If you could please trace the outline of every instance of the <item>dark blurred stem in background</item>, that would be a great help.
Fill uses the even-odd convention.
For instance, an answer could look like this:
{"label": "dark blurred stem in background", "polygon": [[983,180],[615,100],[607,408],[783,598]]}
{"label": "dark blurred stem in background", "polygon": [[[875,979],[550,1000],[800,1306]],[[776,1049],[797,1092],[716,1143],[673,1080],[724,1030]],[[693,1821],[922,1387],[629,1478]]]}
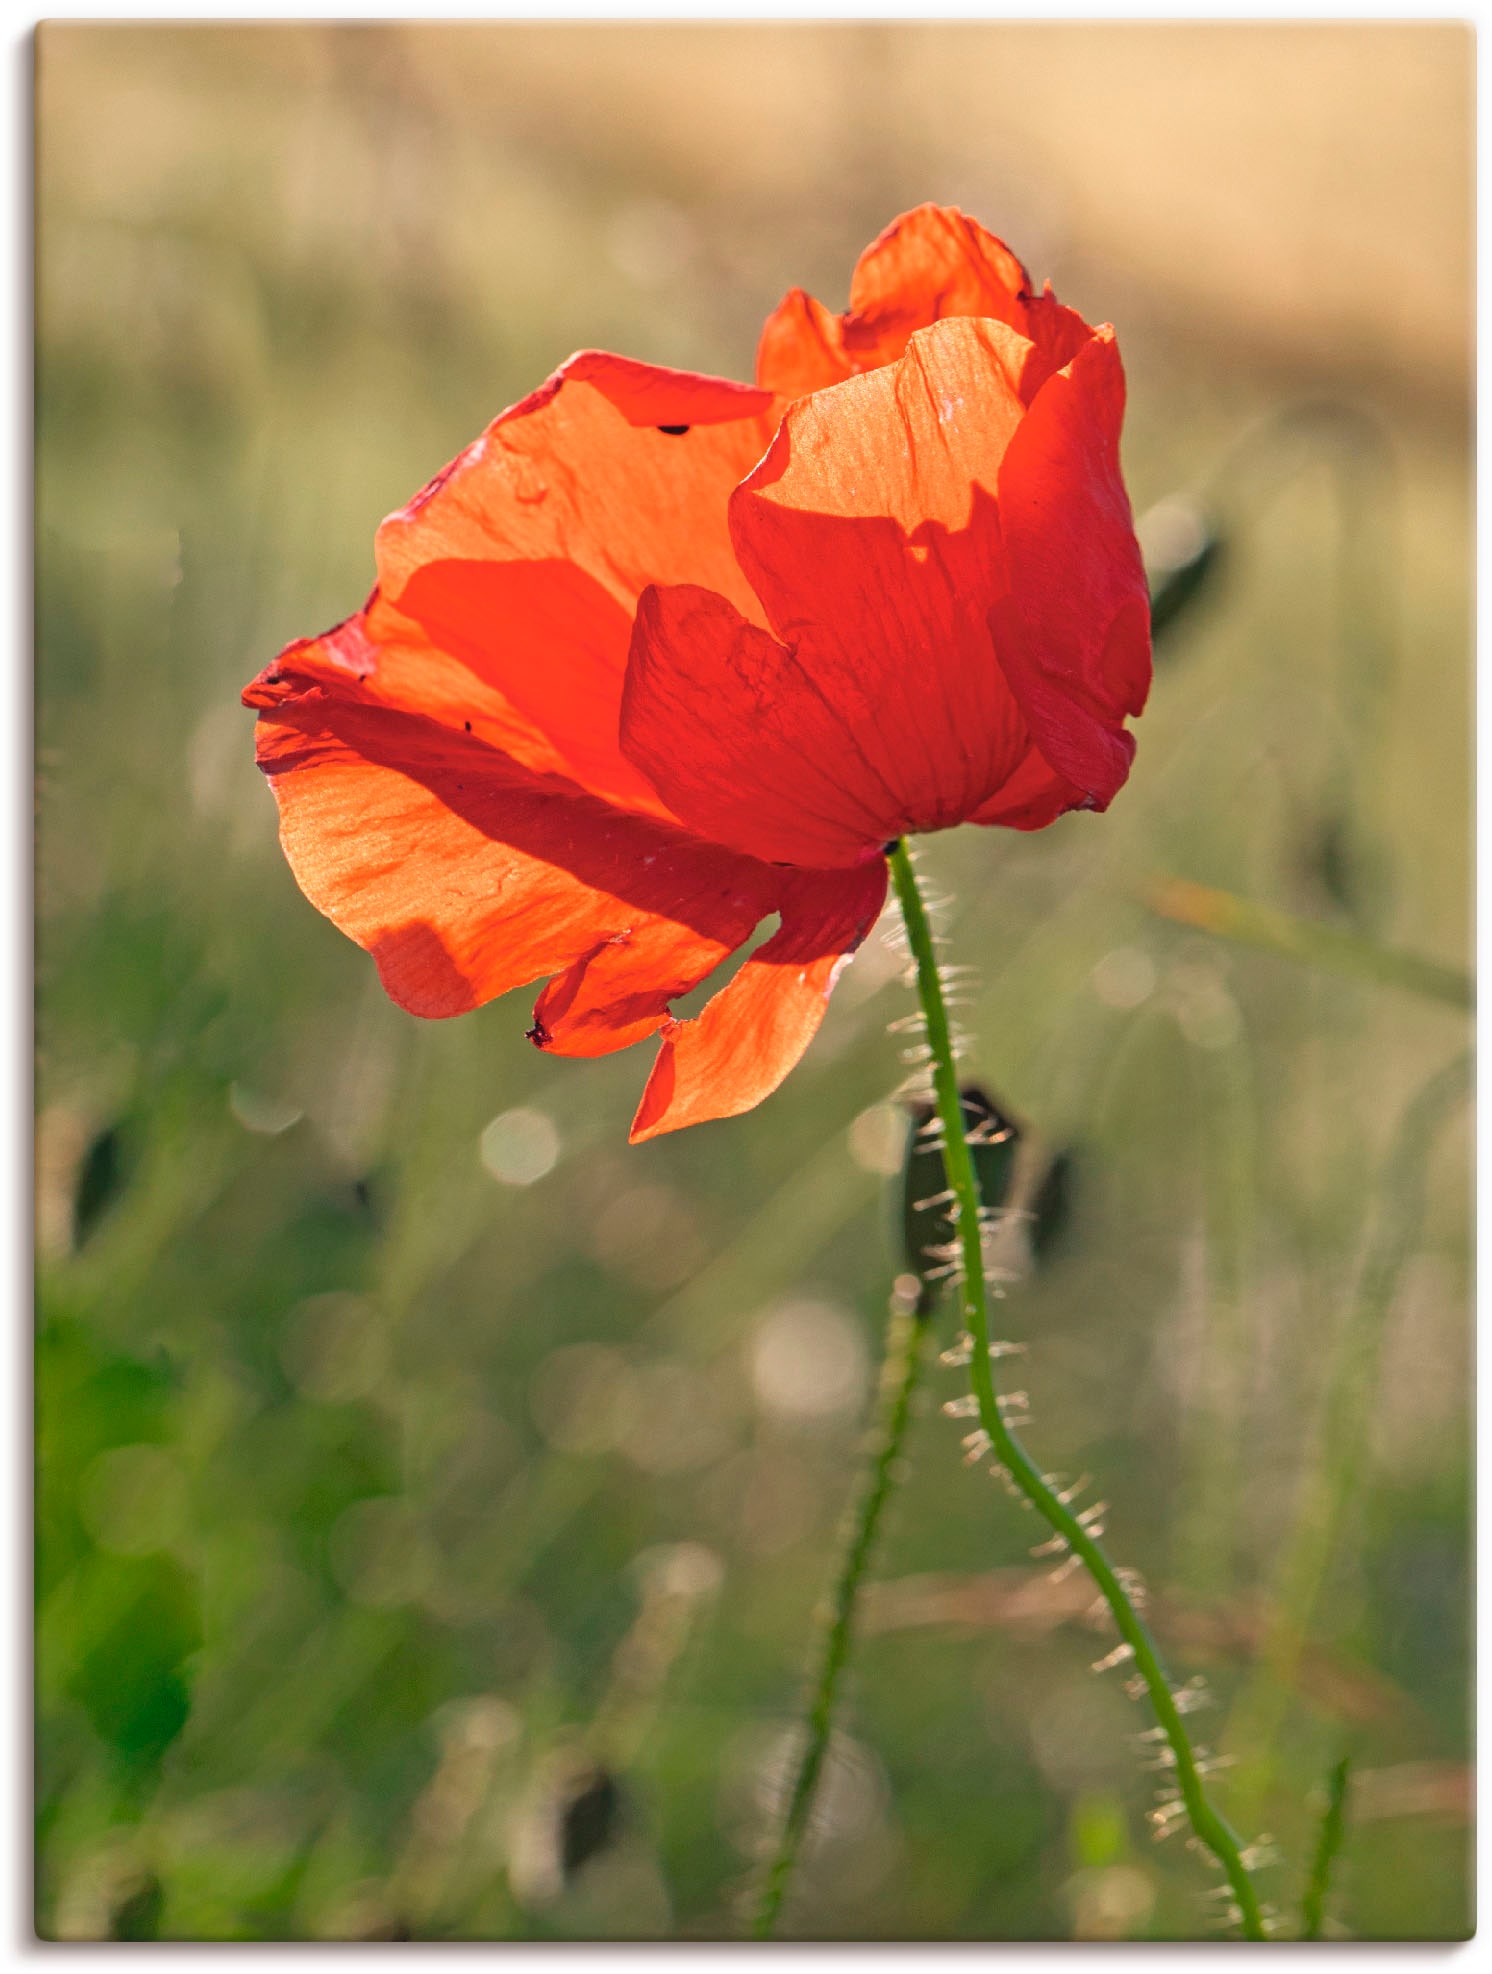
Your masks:
{"label": "dark blurred stem in background", "polygon": [[889,1497],[896,1483],[927,1335],[925,1297],[919,1297],[915,1308],[908,1308],[898,1289],[893,1295],[880,1381],[877,1417],[867,1444],[865,1476],[847,1528],[841,1564],[823,1634],[782,1829],[764,1881],[752,1932],[760,1940],[772,1936],[807,1833],[815,1794],[831,1741],[841,1683],[852,1649],[861,1592]]}
{"label": "dark blurred stem in background", "polygon": [[[1328,399],[1287,406],[1242,435],[1211,474],[1195,505],[1192,554],[1158,581],[1158,635],[1202,587],[1219,549],[1309,464],[1324,458],[1332,469],[1337,515],[1337,700],[1345,713],[1306,867],[1353,929],[1321,925],[1174,880],[1153,884],[1147,903],[1164,915],[1325,968],[1415,990],[1469,1010],[1474,993],[1469,976],[1380,944],[1392,910],[1393,876],[1384,846],[1354,818],[1375,812],[1374,791],[1382,787],[1397,660],[1397,472],[1392,448],[1380,420],[1356,406]],[[1404,1265],[1419,1240],[1425,1215],[1427,1167],[1440,1129],[1470,1088],[1468,1054],[1435,1073],[1409,1103],[1386,1157],[1354,1302],[1344,1320],[1323,1396],[1314,1457],[1305,1462],[1294,1519],[1273,1584],[1274,1617],[1253,1675],[1234,1706],[1225,1739],[1239,1760],[1236,1812],[1247,1825],[1264,1811],[1310,1625],[1343,1519],[1361,1472],[1376,1399],[1386,1322]],[[1210,1327],[1199,1419],[1208,1439],[1192,1464],[1198,1533],[1224,1534],[1234,1526],[1227,1481],[1237,1480],[1235,1431],[1212,1436],[1223,1410],[1207,1401],[1238,1393],[1242,1251],[1252,1110],[1229,1051],[1211,1069],[1204,1094]],[[1319,1937],[1327,1872],[1344,1833],[1345,1764],[1337,1773],[1303,1918],[1306,1939]]]}
{"label": "dark blurred stem in background", "polygon": [[[1299,848],[1300,866],[1348,924],[1323,924],[1177,879],[1153,879],[1144,900],[1158,915],[1322,969],[1419,992],[1469,1010],[1474,996],[1469,975],[1382,944],[1393,906],[1393,874],[1385,847],[1358,818],[1378,814],[1397,665],[1398,489],[1394,451],[1381,421],[1356,405],[1321,399],[1288,405],[1245,431],[1193,494],[1161,501],[1149,516],[1153,627],[1160,653],[1195,599],[1206,593],[1245,529],[1284,488],[1317,462],[1331,470],[1336,519],[1336,704],[1343,710],[1319,807]],[[1304,1466],[1295,1517],[1274,1582],[1274,1618],[1252,1678],[1236,1702],[1225,1739],[1240,1760],[1236,1811],[1246,1825],[1264,1813],[1306,1636],[1361,1460],[1374,1404],[1384,1328],[1400,1272],[1422,1229],[1427,1160],[1438,1128],[1466,1088],[1470,1059],[1462,1058],[1430,1079],[1408,1108],[1389,1152],[1358,1290],[1325,1383],[1315,1457]],[[1248,1326],[1240,1299],[1248,1276],[1256,1129],[1242,1024],[1237,1042],[1197,1056],[1206,1235],[1205,1329],[1186,1492],[1192,1506],[1182,1530],[1182,1575],[1203,1593],[1225,1583],[1241,1495],[1240,1428]],[[1319,1935],[1325,1873],[1342,1835],[1340,1788],[1327,1819],[1307,1914],[1307,1938]],[[1303,1253],[1305,1306],[1323,1301],[1327,1287]],[[1351,1003],[1336,1034],[1351,1046]]]}
{"label": "dark blurred stem in background", "polygon": [[[1379,830],[1364,831],[1359,817],[1376,815],[1397,670],[1397,618],[1399,603],[1397,466],[1382,421],[1358,406],[1331,399],[1292,405],[1256,435],[1260,447],[1273,441],[1277,459],[1293,440],[1310,457],[1324,458],[1332,469],[1337,515],[1338,700],[1345,712],[1343,741],[1336,752],[1316,854],[1316,876],[1330,896],[1365,933],[1382,931],[1393,907],[1393,875]],[[1248,434],[1233,457],[1235,472],[1247,473],[1251,464]]]}
{"label": "dark blurred stem in background", "polygon": [[1214,587],[1219,569],[1234,559],[1244,532],[1282,492],[1312,466],[1323,462],[1330,468],[1337,521],[1336,613],[1338,645],[1336,702],[1343,710],[1319,813],[1311,819],[1310,840],[1300,846],[1304,863],[1323,891],[1364,933],[1382,930],[1392,906],[1391,874],[1381,845],[1356,818],[1374,811],[1373,792],[1382,786],[1383,752],[1397,670],[1398,544],[1397,466],[1382,422],[1360,406],[1336,400],[1309,400],[1285,406],[1243,432],[1194,491],[1175,494],[1155,504],[1137,523],[1146,552],[1158,662],[1165,662],[1176,624]]}
{"label": "dark blurred stem in background", "polygon": [[1351,813],[1354,795],[1375,786],[1396,666],[1397,532],[1396,464],[1382,421],[1358,405],[1326,398],[1287,405],[1243,434],[1211,475],[1205,500],[1215,510],[1244,514],[1259,508],[1313,462],[1324,460],[1331,466],[1339,525],[1337,580],[1340,700],[1347,713],[1348,734],[1336,764],[1343,815]]}
{"label": "dark blurred stem in background", "polygon": [[1472,1058],[1468,1051],[1434,1073],[1407,1105],[1381,1171],[1376,1219],[1360,1271],[1356,1294],[1338,1341],[1317,1436],[1318,1452],[1306,1462],[1293,1526],[1277,1574],[1271,1606],[1275,1613],[1251,1682],[1239,1698],[1229,1724],[1228,1740],[1238,1759],[1237,1789],[1240,1815],[1258,1808],[1269,1791],[1278,1740],[1296,1685],[1299,1662],[1319,1594],[1329,1568],[1342,1520],[1362,1477],[1377,1395],[1386,1324],[1406,1261],[1418,1245],[1425,1217],[1429,1166],[1441,1129],[1471,1091]]}
{"label": "dark blurred stem in background", "polygon": [[1300,1939],[1313,1943],[1322,1937],[1325,1915],[1325,1904],[1333,1867],[1345,1837],[1347,1800],[1351,1758],[1344,1755],[1334,1766],[1328,1779],[1325,1804],[1302,1908]]}

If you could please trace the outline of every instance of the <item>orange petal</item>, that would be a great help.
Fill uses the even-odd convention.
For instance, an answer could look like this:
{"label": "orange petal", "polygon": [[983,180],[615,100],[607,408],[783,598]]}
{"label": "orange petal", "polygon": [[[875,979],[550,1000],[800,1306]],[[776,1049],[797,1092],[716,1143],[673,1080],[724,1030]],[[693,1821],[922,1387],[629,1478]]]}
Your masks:
{"label": "orange petal", "polygon": [[844,327],[846,347],[858,357],[873,356],[878,364],[895,360],[914,331],[947,316],[987,317],[1020,329],[1019,307],[1031,294],[1031,280],[1024,266],[1005,244],[959,210],[925,203],[894,220],[861,255],[853,272]]}
{"label": "orange petal", "polygon": [[1036,352],[1021,383],[1028,398],[1046,377],[1069,361],[1092,333],[1080,315],[1058,303],[1049,291],[1035,295],[1025,267],[1004,243],[957,209],[927,204],[900,216],[862,253],[852,276],[849,309],[839,318],[800,291],[793,291],[767,321],[758,355],[758,381],[786,396],[798,396],[843,378],[899,360],[912,333],[949,317],[970,316],[1003,322],[1032,343]]}
{"label": "orange petal", "polygon": [[[517,758],[555,766],[611,800],[660,814],[657,797],[617,750],[617,716],[635,600],[648,581],[701,581],[756,611],[731,549],[726,518],[727,495],[761,455],[775,428],[774,398],[760,389],[588,351],[572,358],[541,389],[503,415],[378,533],[379,605],[360,614],[358,664],[374,697],[440,718],[500,718]],[[315,669],[303,647],[291,647],[301,670]]]}
{"label": "orange petal", "polygon": [[758,345],[756,368],[758,384],[790,400],[844,380],[857,368],[844,351],[841,320],[801,289],[792,289],[767,319]]}
{"label": "orange petal", "polygon": [[421,718],[313,688],[285,698],[262,714],[257,731],[259,759],[278,797],[284,851],[307,898],[374,956],[390,997],[418,1016],[449,1016],[473,1009],[508,989],[572,966],[607,942],[631,940],[652,953],[668,949],[674,970],[699,978],[777,906],[779,874],[685,835],[677,826],[616,809],[558,777],[537,775],[482,741]]}
{"label": "orange petal", "polygon": [[[571,767],[549,738],[499,691],[451,653],[433,645],[422,627],[393,608],[375,587],[364,608],[323,635],[290,643],[251,683],[242,696],[246,706],[270,709],[312,687],[321,687],[342,698],[421,716],[489,742],[536,772],[565,774]],[[638,804],[662,810],[655,795],[624,762],[622,776],[600,777],[599,793],[614,794],[616,781],[641,791]]]}
{"label": "orange petal", "polygon": [[663,919],[644,920],[598,944],[545,986],[536,1003],[530,1038],[546,1052],[564,1056],[593,1057],[619,1050],[656,1032],[669,1014],[669,1004],[700,984],[726,957],[750,937],[777,888],[763,886],[758,894],[747,887],[722,902],[708,935],[694,926]]}
{"label": "orange petal", "polygon": [[697,1018],[665,1024],[662,1045],[630,1132],[634,1143],[697,1123],[748,1111],[778,1087],[799,1060],[819,1027],[837,975],[872,927],[884,901],[888,874],[883,860],[851,872],[797,872],[786,874],[780,930],[746,961],[730,984],[714,997]]}
{"label": "orange petal", "polygon": [[938,320],[962,315],[1002,321],[1036,346],[1022,379],[1022,394],[1028,401],[1045,378],[1068,361],[1093,333],[1080,315],[1058,303],[1049,291],[1035,295],[1025,267],[1003,242],[957,209],[923,205],[893,222],[857,263],[841,332],[845,352],[859,369],[897,360],[912,333]]}
{"label": "orange petal", "polygon": [[1009,572],[1009,591],[989,611],[1001,661],[1038,747],[1056,772],[1083,791],[1087,807],[1105,807],[1127,775],[1135,744],[1122,723],[1143,710],[1151,676],[1148,591],[1119,464],[1118,442],[1124,407],[1124,377],[1112,329],[1099,330],[1068,367],[1045,383],[1003,457],[998,480],[999,510]]}

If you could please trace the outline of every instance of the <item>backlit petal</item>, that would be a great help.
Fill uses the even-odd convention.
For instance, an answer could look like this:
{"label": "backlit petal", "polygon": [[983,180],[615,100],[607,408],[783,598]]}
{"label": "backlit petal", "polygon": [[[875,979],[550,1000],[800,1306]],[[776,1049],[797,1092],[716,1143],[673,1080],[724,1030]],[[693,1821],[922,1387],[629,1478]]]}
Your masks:
{"label": "backlit petal", "polygon": [[1086,806],[1087,793],[1056,772],[1033,742],[1017,768],[999,791],[969,817],[970,822],[982,825],[1007,827],[1027,831],[1043,828],[1068,811]]}
{"label": "backlit petal", "polygon": [[981,317],[1006,323],[1035,346],[1035,354],[1021,381],[1028,398],[1053,371],[1067,363],[1092,333],[1080,315],[1057,302],[1050,292],[1035,294],[1025,267],[1004,243],[958,210],[928,204],[902,215],[859,257],[851,282],[849,309],[838,318],[800,290],[791,292],[768,319],[758,354],[757,381],[787,396],[797,396],[851,374],[898,361],[912,333],[951,316]]}
{"label": "backlit petal", "polygon": [[[478,739],[414,716],[312,688],[265,710],[258,724],[259,760],[275,788],[286,855],[306,897],[375,957],[386,989],[397,1003],[420,1016],[449,1016],[472,1009],[515,986],[561,971],[613,941],[673,954],[669,980],[700,978],[776,907],[781,875],[684,834],[677,826],[614,808],[558,777],[537,775]],[[642,1032],[634,1005],[617,1017],[627,1040]]]}
{"label": "backlit petal", "polygon": [[530,1038],[548,1053],[581,1057],[611,1053],[656,1032],[669,1013],[670,1003],[688,993],[750,936],[779,890],[776,884],[743,888],[712,917],[711,932],[666,918],[645,919],[599,943],[545,986],[535,1006]]}
{"label": "backlit petal", "polygon": [[777,1088],[800,1059],[821,1023],[832,987],[847,960],[872,927],[884,901],[888,874],[883,860],[850,873],[793,872],[788,875],[781,903],[782,923],[778,932],[743,964],[733,980],[712,999],[697,1018],[665,1024],[660,1051],[631,1129],[635,1143],[696,1123],[746,1112]]}
{"label": "backlit petal", "polygon": [[[838,745],[821,756],[862,801],[839,817],[847,828],[861,828],[865,793],[874,781],[887,792],[874,824],[881,837],[950,825],[969,815],[997,791],[1025,755],[1030,737],[995,657],[985,613],[1006,588],[1004,553],[993,494],[1001,459],[1024,414],[1017,388],[1031,346],[998,323],[957,318],[917,334],[901,362],[795,404],[766,457],[731,500],[737,552],[765,607],[771,629],[805,680],[805,721],[822,722],[821,705],[838,725]],[[814,725],[814,746],[830,746]]]}
{"label": "backlit petal", "polygon": [[[455,656],[431,643],[423,627],[396,611],[376,588],[361,611],[322,635],[292,642],[251,683],[242,695],[245,705],[266,710],[317,685],[342,698],[421,716],[464,733],[473,733],[538,773],[571,773],[570,766],[551,740],[504,695]],[[627,785],[643,786],[638,776],[623,763]],[[645,790],[646,801],[659,807],[651,790]]]}
{"label": "backlit petal", "polygon": [[656,796],[617,752],[617,714],[633,613],[640,590],[650,581],[699,581],[755,610],[732,553],[726,518],[727,494],[760,457],[775,428],[772,395],[752,387],[586,351],[571,359],[540,389],[497,419],[478,440],[378,531],[376,555],[383,602],[411,632],[471,676],[474,690],[499,695],[515,717],[547,740],[554,756],[582,785],[637,808],[658,811]]}
{"label": "backlit petal", "polygon": [[789,400],[844,380],[859,367],[844,353],[842,321],[802,289],[791,290],[767,319],[758,344],[756,371],[758,383]]}
{"label": "backlit petal", "polygon": [[1142,711],[1151,681],[1148,592],[1119,465],[1118,443],[1124,405],[1124,376],[1111,330],[1103,329],[1041,390],[1001,461],[998,486],[1000,516],[1010,580],[1008,593],[989,612],[1000,658],[1036,743],[1053,768],[1083,791],[1089,806],[1105,807],[1127,775],[1135,744],[1121,723]]}
{"label": "backlit petal", "polygon": [[[871,764],[843,707],[825,697],[804,658],[743,618],[731,604],[707,590],[690,586],[646,592],[639,607],[622,710],[623,746],[687,828],[769,861],[827,867],[857,864],[885,841],[899,812],[898,798]],[[865,728],[876,718],[869,701],[855,708]]]}
{"label": "backlit petal", "polygon": [[860,256],[852,276],[843,333],[847,349],[861,358],[873,355],[878,364],[895,360],[914,331],[947,316],[987,317],[1024,331],[1019,316],[1022,303],[1032,295],[1031,280],[1024,266],[1005,244],[957,209],[924,204],[894,220]]}

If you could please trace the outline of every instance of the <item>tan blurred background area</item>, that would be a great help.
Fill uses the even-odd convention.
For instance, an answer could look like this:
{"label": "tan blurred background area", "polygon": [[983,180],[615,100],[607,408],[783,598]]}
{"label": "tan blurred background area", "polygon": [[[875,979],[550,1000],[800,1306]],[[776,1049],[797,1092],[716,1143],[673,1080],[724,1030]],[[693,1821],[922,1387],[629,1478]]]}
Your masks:
{"label": "tan blurred background area", "polygon": [[[1463,1105],[1403,1132],[1464,1042],[1470,911],[1473,33],[1459,23],[43,25],[37,32],[38,1930],[63,1940],[730,1938],[776,1802],[813,1621],[850,1491],[896,1259],[885,1201],[900,1159],[899,961],[878,936],[857,955],[801,1068],[754,1114],[628,1150],[648,1050],[564,1063],[530,1049],[525,993],[449,1023],[406,1018],[288,875],[238,692],[286,641],[341,619],[367,593],[375,524],[577,347],[747,377],[763,316],[795,284],[842,308],[855,256],[895,214],[926,199],[962,205],[1092,321],[1114,321],[1130,382],[1124,466],[1148,553],[1210,525],[1217,558],[1163,637],[1131,780],[1111,809],[1030,835],[963,829],[922,846],[968,986],[969,1062],[1070,1177],[1066,1229],[1008,1300],[1041,1459],[1101,1479],[1116,1557],[1144,1572],[1163,1649],[1216,1703],[1200,1720],[1227,1813],[1279,1842],[1262,1893],[1293,1925],[1325,1775],[1345,1752],[1358,1775],[1331,1924],[1368,1939],[1464,1936],[1470,1918],[1469,1157]],[[961,1465],[932,1371],[789,1932],[812,1938],[1176,1939],[1205,1932],[1208,1876],[1181,1843],[1152,1844],[1142,1728],[1071,1585],[1049,1586],[1004,1495]],[[1226,889],[1347,943],[1357,974],[1228,943],[1148,909],[1157,877]]]}
{"label": "tan blurred background area", "polygon": [[[813,25],[613,24],[47,29],[43,42],[43,196],[121,226],[174,209],[203,221],[223,193],[254,201],[254,243],[351,263],[404,258],[404,279],[460,285],[474,313],[560,292],[584,316],[586,218],[593,251],[641,288],[667,286],[693,265],[727,292],[760,283],[763,298],[810,254],[842,285],[843,238],[878,226],[910,191],[979,213],[1014,240],[1038,277],[1106,284],[1104,299],[1151,307],[1244,354],[1421,390],[1430,404],[1462,411],[1470,369],[1473,31],[1443,22],[1316,24]],[[192,167],[226,113],[237,126],[206,183]],[[630,210],[617,194],[648,194]]]}

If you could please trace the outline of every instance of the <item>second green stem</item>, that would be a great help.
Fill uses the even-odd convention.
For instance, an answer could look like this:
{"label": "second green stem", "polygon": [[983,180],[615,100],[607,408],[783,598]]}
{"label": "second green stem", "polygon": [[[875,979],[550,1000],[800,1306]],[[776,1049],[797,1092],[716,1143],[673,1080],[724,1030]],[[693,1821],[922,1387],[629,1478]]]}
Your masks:
{"label": "second green stem", "polygon": [[927,1329],[918,1312],[899,1308],[894,1302],[882,1371],[880,1400],[865,1483],[855,1506],[808,1704],[804,1741],[776,1848],[765,1876],[754,1922],[754,1937],[765,1940],[773,1932],[801,1851],[823,1764],[829,1750],[839,1686],[852,1646],[860,1591],[879,1531],[883,1511],[893,1487],[909,1420]]}

